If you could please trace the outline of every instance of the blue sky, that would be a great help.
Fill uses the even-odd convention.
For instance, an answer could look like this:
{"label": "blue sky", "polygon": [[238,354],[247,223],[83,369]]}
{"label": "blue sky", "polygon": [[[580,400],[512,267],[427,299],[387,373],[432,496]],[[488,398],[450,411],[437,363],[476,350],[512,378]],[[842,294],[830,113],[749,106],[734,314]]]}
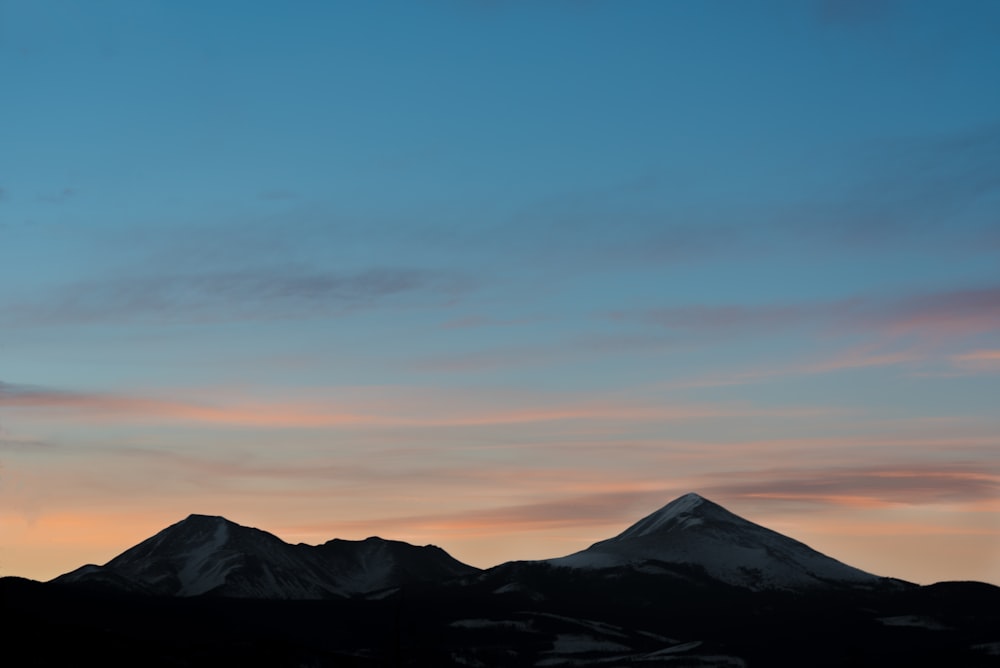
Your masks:
{"label": "blue sky", "polygon": [[1000,53],[998,4],[871,0],[652,2],[454,0],[365,3],[32,2],[0,1],[0,120],[0,520],[9,541],[0,553],[5,570],[42,579],[113,554],[189,512],[218,513],[296,540],[382,536],[439,544],[476,565],[565,554],[603,537],[682,493],[694,490],[862,568],[920,581],[972,578],[1000,581],[998,374],[1000,367]]}

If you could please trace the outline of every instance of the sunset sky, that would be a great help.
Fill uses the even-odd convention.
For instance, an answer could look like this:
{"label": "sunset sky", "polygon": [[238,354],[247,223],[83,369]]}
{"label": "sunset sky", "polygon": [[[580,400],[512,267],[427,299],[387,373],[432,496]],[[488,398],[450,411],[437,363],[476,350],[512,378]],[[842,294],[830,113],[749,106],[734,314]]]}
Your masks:
{"label": "sunset sky", "polygon": [[0,0],[0,574],[43,579],[111,557],[190,513],[221,515],[298,543],[379,536],[439,546],[472,565],[563,556],[608,536],[691,490],[861,569],[919,582],[975,578],[1000,584],[1000,2],[983,1],[744,0],[457,0],[334,2]]}

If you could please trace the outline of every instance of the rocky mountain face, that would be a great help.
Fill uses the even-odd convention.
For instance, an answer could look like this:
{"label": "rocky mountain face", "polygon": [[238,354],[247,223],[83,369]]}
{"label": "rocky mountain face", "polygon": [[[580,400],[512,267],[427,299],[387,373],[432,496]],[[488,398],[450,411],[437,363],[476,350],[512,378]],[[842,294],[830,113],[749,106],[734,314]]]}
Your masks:
{"label": "rocky mountain face", "polygon": [[121,554],[103,566],[88,565],[56,578],[56,583],[101,585],[143,593],[182,597],[208,595],[241,598],[281,599],[316,599],[367,594],[417,582],[438,581],[478,572],[476,568],[463,564],[436,546],[419,547],[406,543],[373,537],[360,541],[333,540],[318,546],[288,544],[270,533],[236,524],[222,517],[191,515]]}

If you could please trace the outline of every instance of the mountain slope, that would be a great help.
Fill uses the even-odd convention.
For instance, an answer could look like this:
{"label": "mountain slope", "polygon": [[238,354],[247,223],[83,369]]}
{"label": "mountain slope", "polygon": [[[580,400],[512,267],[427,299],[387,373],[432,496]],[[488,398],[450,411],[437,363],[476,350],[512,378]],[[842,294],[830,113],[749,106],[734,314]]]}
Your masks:
{"label": "mountain slope", "polygon": [[335,540],[319,546],[291,545],[264,531],[239,525],[221,517],[191,515],[123,553],[103,566],[88,565],[56,578],[53,582],[99,585],[161,595],[186,597],[207,594],[242,598],[311,599],[358,595],[421,581],[435,581],[472,573],[479,570],[456,561],[442,549],[432,546],[420,547],[373,537],[362,541]]}
{"label": "mountain slope", "polygon": [[[238,525],[221,517],[191,515],[100,566],[89,565],[56,578],[55,582],[87,584],[137,592],[186,597],[204,595],[273,599],[314,599],[363,595],[418,582],[440,582],[480,572],[433,546],[420,547],[374,537],[361,541],[333,540],[318,546],[288,544],[270,533]],[[685,494],[616,535],[569,556],[537,562],[538,567],[569,569],[583,577],[630,574],[641,578],[645,589],[653,576],[663,582],[718,583],[747,590],[794,590],[831,587],[874,587],[887,580],[834,560],[797,541],[749,521],[696,494]],[[524,577],[541,578],[538,587],[551,578],[526,562],[498,566],[483,575],[498,592],[526,587]]]}
{"label": "mountain slope", "polygon": [[579,569],[596,570],[615,568],[643,569],[654,573],[658,564],[683,564],[702,569],[709,578],[750,590],[777,589],[793,590],[825,586],[874,586],[883,579],[834,560],[793,539],[753,523],[694,493],[682,496],[631,526],[617,536],[597,543],[586,549],[562,558],[547,560],[550,565]]}

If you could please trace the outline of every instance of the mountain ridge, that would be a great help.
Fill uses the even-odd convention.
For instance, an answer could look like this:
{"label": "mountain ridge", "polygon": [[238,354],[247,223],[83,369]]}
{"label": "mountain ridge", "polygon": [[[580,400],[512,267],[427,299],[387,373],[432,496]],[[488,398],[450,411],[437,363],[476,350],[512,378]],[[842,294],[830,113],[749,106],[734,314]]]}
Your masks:
{"label": "mountain ridge", "polygon": [[87,565],[55,578],[54,583],[103,585],[160,595],[185,597],[207,595],[243,598],[313,599],[358,596],[417,582],[442,579],[479,572],[476,568],[459,562],[438,546],[418,546],[374,536],[358,541],[334,539],[319,545],[291,544],[266,531],[240,525],[220,516],[192,514],[115,557],[102,566]]}
{"label": "mountain ridge", "polygon": [[[512,561],[484,570],[460,562],[436,545],[421,546],[374,536],[361,540],[331,539],[319,545],[291,544],[261,529],[242,526],[221,516],[194,513],[113,558],[103,566],[87,565],[53,579],[56,583],[97,585],[169,596],[212,596],[305,599],[364,596],[410,584],[443,582],[470,575],[507,572]],[[828,587],[874,587],[888,580],[833,559],[796,540],[745,519],[693,491],[676,498],[615,535],[572,554],[537,562],[561,568],[587,572],[625,571],[699,578],[747,590],[797,590]]]}

